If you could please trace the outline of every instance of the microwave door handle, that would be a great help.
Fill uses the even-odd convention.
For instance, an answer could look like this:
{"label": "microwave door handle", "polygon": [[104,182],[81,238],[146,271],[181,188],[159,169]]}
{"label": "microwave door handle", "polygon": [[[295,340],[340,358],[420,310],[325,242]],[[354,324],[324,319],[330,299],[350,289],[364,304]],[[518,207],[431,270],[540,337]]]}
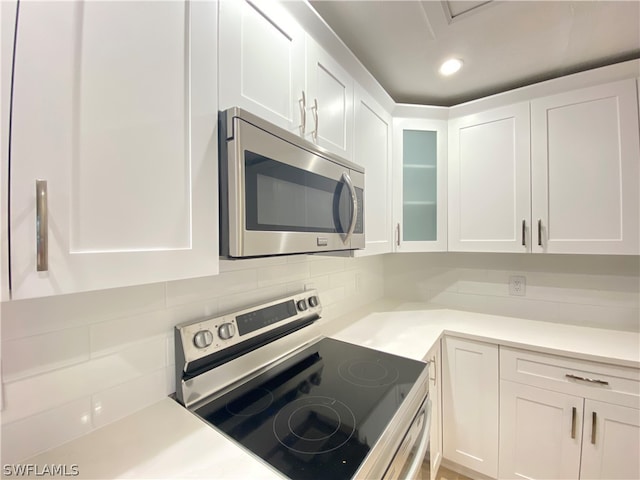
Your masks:
{"label": "microwave door handle", "polygon": [[357,218],[358,205],[356,192],[351,179],[348,173],[344,172],[342,175],[342,180],[347,186],[350,192],[352,203],[352,207],[353,207],[351,220],[349,228],[345,237],[343,241],[346,244],[349,240],[353,234],[355,230]]}

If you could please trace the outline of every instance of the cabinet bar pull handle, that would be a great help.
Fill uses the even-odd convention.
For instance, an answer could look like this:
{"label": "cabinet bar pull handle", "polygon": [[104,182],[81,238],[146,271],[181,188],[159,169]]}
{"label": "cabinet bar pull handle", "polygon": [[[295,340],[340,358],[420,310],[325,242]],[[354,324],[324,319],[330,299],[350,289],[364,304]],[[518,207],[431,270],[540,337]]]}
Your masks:
{"label": "cabinet bar pull handle", "polygon": [[318,113],[318,104],[317,99],[314,99],[314,105],[311,109],[314,115],[315,127],[315,128],[311,133],[312,137],[314,141],[317,141],[318,135],[319,122]]}
{"label": "cabinet bar pull handle", "polygon": [[397,223],[396,230],[396,244],[399,248],[400,246],[400,223]]}
{"label": "cabinet bar pull handle", "polygon": [[571,434],[571,438],[575,440],[576,432],[576,423],[577,411],[576,407],[572,407],[572,419]]}
{"label": "cabinet bar pull handle", "polygon": [[47,180],[36,180],[36,270],[39,272],[48,271],[48,209],[47,184]]}
{"label": "cabinet bar pull handle", "polygon": [[540,219],[539,218],[537,222],[538,234],[538,246],[542,246],[542,220]]}
{"label": "cabinet bar pull handle", "polygon": [[434,375],[433,378],[430,378],[431,382],[432,380],[434,384],[435,385],[437,377],[437,371],[436,356],[435,356],[430,359],[430,363],[432,363]]}
{"label": "cabinet bar pull handle", "polygon": [[301,113],[301,120],[302,122],[300,126],[302,136],[303,135],[305,134],[306,126],[306,97],[304,89],[302,92],[302,96],[299,102],[300,103]]}
{"label": "cabinet bar pull handle", "polygon": [[526,237],[525,239],[526,231],[526,220],[523,219],[522,222],[522,246],[526,246]]}
{"label": "cabinet bar pull handle", "polygon": [[596,431],[597,419],[597,415],[595,411],[592,414],[592,427],[591,438],[591,442],[594,446],[596,443]]}
{"label": "cabinet bar pull handle", "polygon": [[566,374],[565,377],[571,379],[593,383],[601,385],[609,385],[609,382],[597,379],[587,378],[589,377],[583,377],[572,374]]}

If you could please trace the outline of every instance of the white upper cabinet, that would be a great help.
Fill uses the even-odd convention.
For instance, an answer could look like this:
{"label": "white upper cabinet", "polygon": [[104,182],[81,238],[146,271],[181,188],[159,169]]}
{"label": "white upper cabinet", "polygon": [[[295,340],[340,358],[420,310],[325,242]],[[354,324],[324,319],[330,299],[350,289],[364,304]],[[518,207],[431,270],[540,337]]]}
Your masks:
{"label": "white upper cabinet", "polygon": [[24,298],[146,283],[213,274],[218,272],[217,133],[217,43],[216,34],[217,4],[210,2],[26,2],[21,4],[16,42],[10,160],[11,298]]}
{"label": "white upper cabinet", "polygon": [[531,102],[532,202],[532,219],[535,223],[534,252],[563,253],[640,254],[639,222],[640,212],[640,154],[636,79],[630,79],[541,98]]}
{"label": "white upper cabinet", "polygon": [[431,120],[415,118],[394,118],[394,152],[393,156],[395,247],[397,252],[447,251],[447,123],[443,120]]}
{"label": "white upper cabinet", "polygon": [[391,137],[392,121],[391,116],[363,89],[356,84],[355,94],[354,162],[365,168],[365,213],[366,245],[364,250],[356,251],[356,255],[363,255],[387,253],[393,251],[392,223],[391,156]]}
{"label": "white upper cabinet", "polygon": [[353,78],[305,32],[283,5],[276,2],[249,2],[245,0],[220,2],[220,110],[236,106],[243,108],[322,147],[347,159],[352,159],[353,123]]}
{"label": "white upper cabinet", "polygon": [[449,203],[449,237],[448,246],[451,251],[518,252],[530,252],[530,203],[529,104],[526,102],[449,120],[449,169],[448,173]]}
{"label": "white upper cabinet", "polygon": [[455,251],[471,251],[600,254],[640,254],[640,149],[637,88],[635,78],[571,91],[450,120],[449,173],[449,249]]}
{"label": "white upper cabinet", "polygon": [[316,144],[342,156],[348,159],[352,159],[353,117],[353,78],[311,38],[307,37],[306,61],[307,65],[307,91],[306,100],[308,109],[305,136]]}
{"label": "white upper cabinet", "polygon": [[220,49],[219,53],[220,69],[219,101],[221,110],[236,106],[247,110],[285,129],[302,135],[305,113],[304,97],[305,83],[305,33],[294,19],[276,2],[248,2],[244,0],[220,1],[220,23],[219,27]]}

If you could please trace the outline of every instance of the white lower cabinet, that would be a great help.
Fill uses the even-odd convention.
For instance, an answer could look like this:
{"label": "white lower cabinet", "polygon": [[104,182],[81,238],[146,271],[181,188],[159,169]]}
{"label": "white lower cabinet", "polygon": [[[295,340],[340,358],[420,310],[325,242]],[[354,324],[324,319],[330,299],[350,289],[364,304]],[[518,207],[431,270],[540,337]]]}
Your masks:
{"label": "white lower cabinet", "polygon": [[500,424],[499,479],[640,479],[640,463],[637,458],[640,447],[640,393],[640,373],[637,369],[613,366],[501,347],[500,356]]}
{"label": "white lower cabinet", "polygon": [[442,404],[443,426],[443,455],[446,459],[490,477],[497,478],[498,472],[498,413],[499,406],[498,345],[446,336],[443,341],[443,359]]}
{"label": "white lower cabinet", "polygon": [[640,479],[640,463],[638,456],[640,449],[640,409],[632,408],[586,399],[584,421],[581,470],[580,479]]}
{"label": "white lower cabinet", "polygon": [[579,475],[582,431],[583,399],[575,396],[502,380],[500,384],[500,458],[499,478],[544,479],[577,479]]}
{"label": "white lower cabinet", "polygon": [[[443,440],[442,431],[442,402],[441,398],[442,386],[441,363],[442,356],[439,341],[426,356],[429,363],[429,396],[432,402],[431,409],[430,453],[429,459],[430,469],[430,479],[435,480],[437,477],[437,472],[442,460],[442,444]],[[426,478],[422,480],[430,480]]]}

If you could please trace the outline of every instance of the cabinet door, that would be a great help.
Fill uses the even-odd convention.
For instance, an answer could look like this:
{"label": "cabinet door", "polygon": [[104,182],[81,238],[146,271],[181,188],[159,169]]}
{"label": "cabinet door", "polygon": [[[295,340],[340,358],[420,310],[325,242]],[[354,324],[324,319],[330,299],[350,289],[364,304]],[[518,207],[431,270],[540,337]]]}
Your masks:
{"label": "cabinet door", "polygon": [[640,463],[637,458],[640,450],[640,410],[586,399],[585,404],[584,428],[582,450],[581,479],[640,479]]}
{"label": "cabinet door", "polygon": [[529,106],[526,102],[451,120],[449,126],[449,251],[513,252],[530,252],[530,163]]}
{"label": "cabinet door", "polygon": [[[216,3],[199,2],[28,2],[21,4],[16,42],[10,160],[11,297],[15,299],[216,274],[218,269],[216,47]],[[36,180],[47,181],[46,197],[40,190],[41,210],[37,220]],[[48,264],[37,272],[36,257],[44,261],[44,239],[48,236]],[[35,241],[38,224],[40,242]]]}
{"label": "cabinet door", "polygon": [[219,28],[220,46],[220,90],[219,101],[221,110],[236,106],[243,108],[285,129],[302,135],[305,112],[303,101],[305,85],[305,33],[296,21],[276,2],[252,2],[239,0],[220,2],[220,23]]}
{"label": "cabinet door", "polygon": [[577,479],[579,475],[582,431],[583,398],[502,380],[500,384],[500,420],[499,479]]}
{"label": "cabinet door", "polygon": [[536,224],[534,252],[614,254],[640,254],[640,179],[640,154],[637,93],[634,78],[604,85],[582,89],[531,101],[532,143],[532,219]]}
{"label": "cabinet door", "polygon": [[353,117],[353,80],[348,73],[311,38],[307,37],[306,59],[307,63],[307,95],[306,99],[308,107],[306,127],[306,138],[320,146],[347,159],[352,159]]}
{"label": "cabinet door", "polygon": [[435,120],[396,118],[394,122],[394,193],[396,236],[396,251],[405,252],[447,251],[447,188],[446,184],[447,172],[447,135],[446,122]]}
{"label": "cabinet door", "polygon": [[437,472],[442,460],[442,402],[441,398],[442,386],[441,363],[441,353],[439,341],[428,355],[430,373],[429,394],[432,404],[431,416],[430,449],[430,470],[431,480],[437,479]]}
{"label": "cabinet door", "polygon": [[498,407],[499,403],[498,386],[498,346],[480,342],[449,337],[445,337],[443,353],[442,409],[443,417],[443,454],[444,458],[493,478],[497,478],[498,470]]}
{"label": "cabinet door", "polygon": [[393,251],[392,225],[391,168],[391,116],[360,87],[356,85],[355,94],[355,124],[354,147],[354,161],[365,168],[365,206],[366,246],[363,251],[356,251],[356,256],[387,253]]}

